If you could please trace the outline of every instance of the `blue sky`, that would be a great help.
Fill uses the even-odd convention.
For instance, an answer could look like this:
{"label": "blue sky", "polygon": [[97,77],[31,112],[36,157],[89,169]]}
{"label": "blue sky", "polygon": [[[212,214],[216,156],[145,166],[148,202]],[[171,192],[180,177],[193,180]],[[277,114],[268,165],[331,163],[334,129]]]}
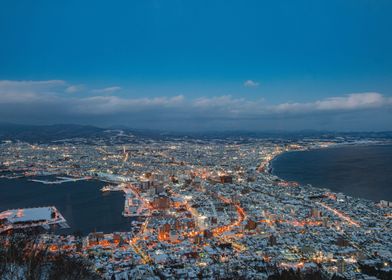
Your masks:
{"label": "blue sky", "polygon": [[392,130],[391,96],[392,80],[392,0],[269,1],[170,1],[71,1],[20,1],[4,0],[0,4],[0,115],[2,121],[30,123],[74,122],[108,126],[117,124],[139,127],[200,130],[235,129],[261,130],[266,129],[326,129],[349,130]]}

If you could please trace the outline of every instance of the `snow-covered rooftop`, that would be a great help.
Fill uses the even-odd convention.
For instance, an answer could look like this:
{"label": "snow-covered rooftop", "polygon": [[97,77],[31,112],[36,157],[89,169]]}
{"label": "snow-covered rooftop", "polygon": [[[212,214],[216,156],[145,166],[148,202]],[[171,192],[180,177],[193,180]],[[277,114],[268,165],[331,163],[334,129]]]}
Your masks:
{"label": "snow-covered rooftop", "polygon": [[33,208],[19,209],[8,210],[0,213],[0,218],[4,218],[8,220],[8,221],[12,223],[21,222],[32,222],[42,220],[50,220],[52,219],[51,215],[54,210],[52,207],[41,207],[37,208]]}

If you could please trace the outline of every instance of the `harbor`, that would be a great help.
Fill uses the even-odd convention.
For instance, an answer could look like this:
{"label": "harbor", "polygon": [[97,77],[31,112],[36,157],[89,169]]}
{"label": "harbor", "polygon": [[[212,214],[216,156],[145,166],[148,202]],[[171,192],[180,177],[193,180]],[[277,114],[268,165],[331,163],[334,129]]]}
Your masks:
{"label": "harbor", "polygon": [[44,184],[48,185],[55,184],[60,184],[73,182],[89,180],[92,178],[90,177],[85,176],[87,177],[78,178],[68,177],[63,177],[59,176],[55,178],[59,179],[55,181],[46,180],[32,179],[30,179],[30,181]]}
{"label": "harbor", "polygon": [[[122,192],[107,192],[103,193],[101,190],[105,183],[95,180],[82,180],[71,183],[57,184],[43,184],[38,182],[30,181],[29,178],[21,177],[23,178],[13,179],[0,178],[0,212],[10,209],[29,208],[41,207],[47,205],[55,205],[58,210],[64,217],[70,227],[68,228],[62,228],[58,227],[55,231],[59,234],[71,234],[75,232],[80,232],[85,235],[95,231],[111,232],[116,231],[127,231],[130,227],[131,220],[122,215],[124,208],[124,196]],[[46,179],[51,181],[51,178]]]}
{"label": "harbor", "polygon": [[101,192],[114,192],[123,191],[125,199],[124,204],[124,209],[122,213],[123,217],[136,217],[143,216],[147,212],[148,206],[148,202],[143,199],[140,195],[138,190],[135,186],[130,183],[123,183],[116,185],[105,185],[102,189],[101,187]]}

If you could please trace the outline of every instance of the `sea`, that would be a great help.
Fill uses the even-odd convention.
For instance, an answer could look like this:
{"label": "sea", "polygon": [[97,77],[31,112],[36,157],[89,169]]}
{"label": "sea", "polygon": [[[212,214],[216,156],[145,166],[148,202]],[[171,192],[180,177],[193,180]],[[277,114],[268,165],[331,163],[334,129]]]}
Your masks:
{"label": "sea", "polygon": [[273,174],[285,180],[296,181],[302,184],[310,184],[316,187],[324,187],[336,192],[340,192],[353,197],[359,197],[377,202],[381,200],[392,201],[392,144],[386,145],[345,145],[305,151],[296,151],[284,153],[280,155],[272,161],[271,165]]}
{"label": "sea", "polygon": [[[131,219],[123,217],[122,213],[124,206],[124,196],[123,192],[100,192],[105,183],[95,180],[70,182],[59,184],[45,184],[30,181],[31,178],[12,179],[0,178],[0,212],[6,210],[10,209],[51,206],[55,206],[65,218],[70,228],[68,229],[57,229],[57,234],[69,234],[77,232],[86,235],[91,232],[100,231],[107,233],[118,231],[130,231],[131,225]],[[35,178],[36,179],[44,179],[53,181],[56,178],[46,177]]]}

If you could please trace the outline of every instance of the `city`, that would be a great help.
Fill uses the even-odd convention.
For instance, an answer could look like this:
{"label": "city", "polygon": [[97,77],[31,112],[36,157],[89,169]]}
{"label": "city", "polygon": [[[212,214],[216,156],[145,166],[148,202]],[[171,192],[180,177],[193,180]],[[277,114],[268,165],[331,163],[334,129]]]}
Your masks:
{"label": "city", "polygon": [[[90,269],[105,279],[169,279],[224,278],[241,277],[245,279],[265,279],[286,270],[296,271],[300,273],[318,273],[326,279],[339,276],[343,279],[372,279],[364,272],[367,267],[373,267],[387,275],[391,275],[392,243],[392,203],[387,201],[375,202],[281,179],[272,174],[270,164],[275,157],[285,152],[325,148],[340,145],[359,144],[358,140],[334,139],[306,139],[295,141],[263,139],[161,140],[144,139],[117,132],[109,139],[95,139],[86,144],[87,139],[66,139],[48,144],[31,144],[23,142],[5,141],[0,145],[1,177],[13,180],[24,177],[46,185],[69,184],[78,180],[94,180],[106,182],[101,192],[122,192],[124,196],[123,216],[132,218],[127,232],[92,232],[82,237],[44,232],[40,236],[40,242],[49,246],[51,252],[61,252],[88,260]],[[36,227],[47,230],[55,224],[68,226],[61,213],[45,214],[45,208],[7,210],[0,214],[0,232],[19,231],[26,227]],[[54,180],[33,179],[44,175],[56,176]]]}
{"label": "city", "polygon": [[260,280],[392,280],[392,0],[118,0],[114,1],[94,0],[1,0],[0,8],[0,280]]}

